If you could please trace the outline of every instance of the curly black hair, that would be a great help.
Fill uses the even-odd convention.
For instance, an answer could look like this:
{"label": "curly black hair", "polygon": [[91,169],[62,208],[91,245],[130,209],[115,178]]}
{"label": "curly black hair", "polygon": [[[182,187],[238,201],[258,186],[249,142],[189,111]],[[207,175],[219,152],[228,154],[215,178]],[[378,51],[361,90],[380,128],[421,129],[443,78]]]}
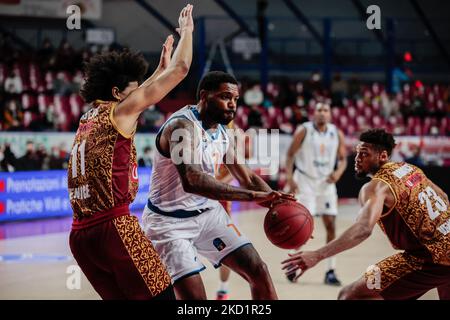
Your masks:
{"label": "curly black hair", "polygon": [[112,94],[112,88],[117,87],[119,91],[123,91],[128,86],[129,82],[137,81],[139,84],[147,72],[148,64],[141,53],[130,51],[126,49],[120,52],[113,51],[96,55],[83,65],[85,82],[80,91],[82,97],[88,104],[98,99],[106,101],[112,101],[116,100]]}
{"label": "curly black hair", "polygon": [[392,154],[392,150],[394,149],[396,145],[395,140],[392,134],[387,132],[383,129],[369,129],[361,134],[359,138],[360,141],[368,143],[373,145],[375,149],[379,152],[386,150],[389,156]]}
{"label": "curly black hair", "polygon": [[218,90],[221,84],[224,83],[231,83],[237,85],[238,85],[238,83],[236,79],[231,75],[227,73],[220,71],[211,71],[204,75],[200,81],[197,90],[197,99],[200,99],[200,91],[202,90],[213,91]]}

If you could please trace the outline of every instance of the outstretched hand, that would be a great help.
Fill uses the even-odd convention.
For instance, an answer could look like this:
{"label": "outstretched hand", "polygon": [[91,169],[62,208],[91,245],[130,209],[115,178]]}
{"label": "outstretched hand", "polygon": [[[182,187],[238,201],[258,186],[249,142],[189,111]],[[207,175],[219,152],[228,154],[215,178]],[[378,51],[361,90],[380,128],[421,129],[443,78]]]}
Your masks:
{"label": "outstretched hand", "polygon": [[[310,268],[314,267],[316,264],[322,260],[319,254],[315,251],[303,251],[305,252],[300,252],[293,254],[289,254],[289,258],[283,261],[282,262],[282,270],[285,270],[286,275],[296,274],[295,278],[293,279],[294,283],[300,276],[304,274],[304,272]],[[298,269],[301,272],[297,273]]]}
{"label": "outstretched hand", "polygon": [[273,191],[269,192],[257,192],[255,201],[260,205],[264,207],[271,208],[277,204],[278,204],[285,201],[296,201],[295,197],[293,194],[276,191]]}
{"label": "outstretched hand", "polygon": [[176,28],[176,31],[180,34],[180,36],[183,31],[188,31],[193,32],[194,28],[194,25],[192,15],[193,5],[189,4],[188,4],[181,10],[178,21],[179,25],[179,28]]}
{"label": "outstretched hand", "polygon": [[173,49],[173,45],[174,41],[173,35],[169,35],[166,39],[163,45],[163,48],[161,54],[159,65],[158,67],[162,70],[165,70],[169,64],[170,63]]}

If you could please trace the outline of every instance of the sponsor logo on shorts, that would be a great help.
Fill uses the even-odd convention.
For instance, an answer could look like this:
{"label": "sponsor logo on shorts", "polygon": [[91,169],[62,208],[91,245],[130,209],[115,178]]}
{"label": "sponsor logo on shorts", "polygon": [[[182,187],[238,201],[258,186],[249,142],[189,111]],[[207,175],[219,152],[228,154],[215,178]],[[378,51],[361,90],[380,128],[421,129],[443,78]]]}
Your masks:
{"label": "sponsor logo on shorts", "polygon": [[379,267],[375,265],[372,265],[367,268],[366,273],[366,285],[368,289],[373,290],[380,290],[381,288],[381,271]]}
{"label": "sponsor logo on shorts", "polygon": [[217,249],[219,251],[223,251],[221,250],[225,249],[226,245],[220,238],[216,238],[213,240],[213,244]]}

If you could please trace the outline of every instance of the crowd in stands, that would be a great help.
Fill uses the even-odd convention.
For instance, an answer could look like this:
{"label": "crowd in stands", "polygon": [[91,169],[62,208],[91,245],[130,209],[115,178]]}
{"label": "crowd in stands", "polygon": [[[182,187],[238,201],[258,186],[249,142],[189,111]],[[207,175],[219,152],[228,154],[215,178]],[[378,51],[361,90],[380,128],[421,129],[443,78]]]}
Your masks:
{"label": "crowd in stands", "polygon": [[49,153],[44,146],[40,144],[36,146],[34,142],[31,140],[27,142],[26,147],[25,154],[19,157],[11,150],[11,146],[7,143],[1,146],[0,147],[0,171],[12,172],[17,171],[28,171],[51,170],[56,170],[67,169],[69,157],[68,151],[67,153],[64,147],[52,146]]}
{"label": "crowd in stands", "polygon": [[[346,79],[339,74],[335,74],[330,88],[324,88],[319,72],[314,72],[309,79],[297,81],[286,78],[272,79],[264,93],[259,83],[244,78],[240,79],[241,93],[240,105],[237,111],[235,123],[243,129],[254,128],[278,129],[283,133],[292,134],[298,125],[309,120],[317,101],[328,102],[332,107],[332,121],[348,135],[353,136],[370,127],[383,127],[397,135],[419,135],[450,136],[450,84],[426,84],[412,80],[401,83],[395,93],[389,93],[381,83],[363,83],[355,77]],[[77,93],[83,84],[82,63],[96,52],[112,48],[85,48],[77,51],[64,39],[56,49],[47,38],[38,50],[29,52],[15,48],[7,38],[0,38],[0,131],[46,131],[63,132],[76,130],[80,116],[90,108]],[[7,144],[0,147],[2,170],[7,170],[8,166],[22,170],[29,168],[45,168],[64,167],[68,157],[63,150],[44,150],[40,147],[32,146],[23,157],[17,158],[11,153]],[[195,103],[194,89],[192,93],[183,93],[178,96],[164,99],[160,104],[149,107],[139,120],[138,132],[156,132],[168,117],[178,108],[189,103]]]}
{"label": "crowd in stands", "polygon": [[333,80],[330,90],[325,90],[320,81],[320,77],[313,75],[310,80],[296,83],[269,83],[264,97],[258,84],[252,86],[242,94],[245,105],[238,109],[236,123],[244,129],[250,127],[279,128],[282,132],[291,134],[300,123],[308,121],[313,113],[316,102],[326,102],[332,106],[332,121],[348,135],[353,135],[372,127],[383,127],[397,135],[425,135],[444,136],[450,134],[450,86],[437,84],[431,85],[424,85],[418,81],[411,83],[404,83],[401,91],[396,94],[388,94],[383,85],[378,83],[366,84],[361,84],[355,78],[345,81],[338,74]]}

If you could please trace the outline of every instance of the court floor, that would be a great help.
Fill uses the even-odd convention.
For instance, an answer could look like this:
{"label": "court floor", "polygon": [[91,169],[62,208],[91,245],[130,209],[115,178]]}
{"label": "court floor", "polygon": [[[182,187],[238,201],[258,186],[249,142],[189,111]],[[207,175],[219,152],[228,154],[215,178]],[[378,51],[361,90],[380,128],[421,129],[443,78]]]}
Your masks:
{"label": "court floor", "polygon": [[[52,220],[38,226],[39,232],[25,231],[37,228],[30,222],[0,225],[0,299],[100,299],[83,275],[81,279],[80,287],[76,289],[76,282],[72,276],[72,266],[76,264],[71,255],[68,243],[68,231],[70,227],[70,218],[62,218]],[[245,233],[252,241],[255,247],[268,266],[280,299],[292,300],[317,299],[323,300],[336,299],[340,288],[323,285],[324,275],[327,264],[324,260],[314,268],[308,271],[294,284],[287,281],[280,267],[280,262],[287,257],[287,252],[272,245],[265,237],[263,229],[263,220],[266,209],[245,209],[233,214],[233,219],[241,232]],[[337,256],[337,264],[336,273],[344,285],[349,283],[360,277],[368,266],[395,252],[377,226],[371,237],[359,246]],[[358,208],[357,204],[341,204],[337,224],[337,234],[342,233],[354,221]],[[230,281],[230,299],[251,299],[249,285],[236,274],[232,274]],[[202,274],[209,299],[214,299],[219,282],[219,273],[209,262],[204,260],[207,269]],[[314,236],[303,248],[307,250],[318,248],[325,242],[325,231],[321,220],[316,217]],[[436,289],[424,295],[421,299],[438,299]]]}

